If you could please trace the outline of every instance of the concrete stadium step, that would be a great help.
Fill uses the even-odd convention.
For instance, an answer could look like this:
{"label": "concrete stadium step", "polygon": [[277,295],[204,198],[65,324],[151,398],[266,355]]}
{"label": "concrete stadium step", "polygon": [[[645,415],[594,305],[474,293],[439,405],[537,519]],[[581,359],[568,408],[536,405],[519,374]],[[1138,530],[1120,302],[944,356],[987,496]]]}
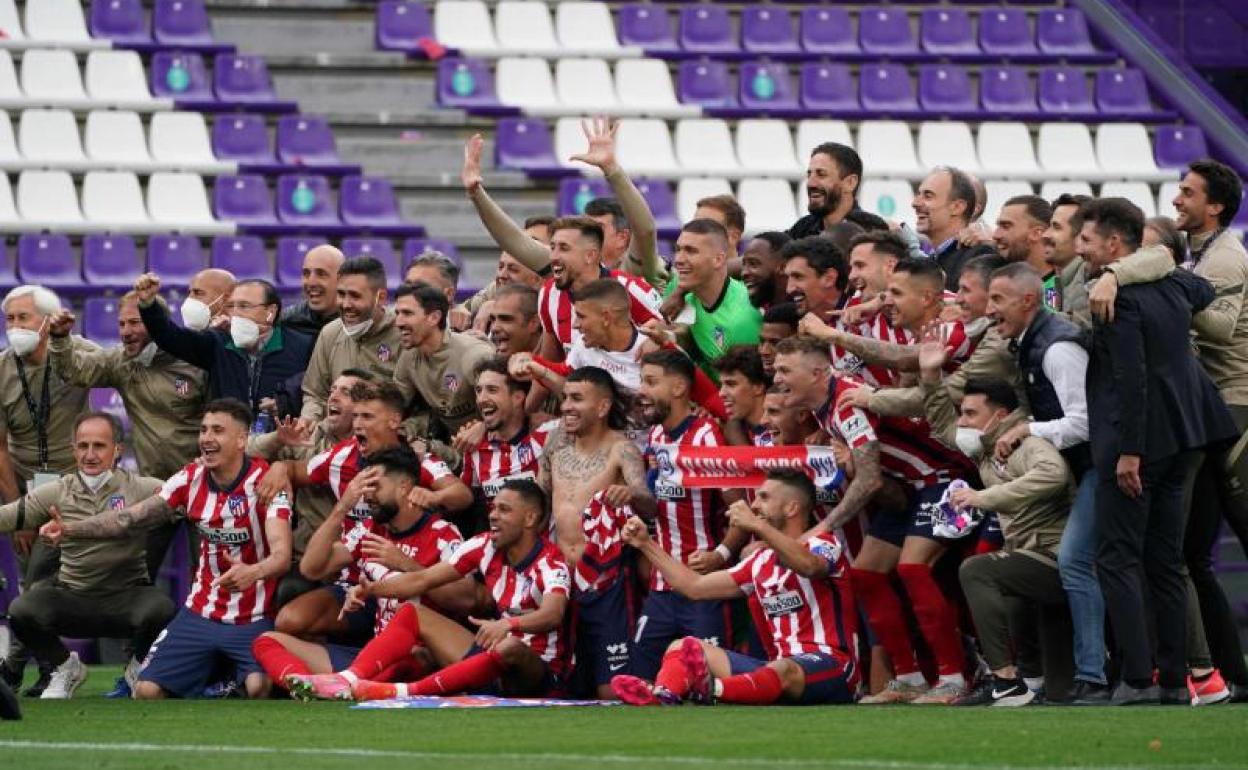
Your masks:
{"label": "concrete stadium step", "polygon": [[212,15],[213,30],[218,40],[233,43],[245,51],[263,54],[267,57],[286,54],[331,53],[350,52],[367,53],[375,51],[374,34],[374,21],[370,16],[358,13],[329,14],[302,12],[296,15],[267,8],[263,11],[247,12],[219,12]]}

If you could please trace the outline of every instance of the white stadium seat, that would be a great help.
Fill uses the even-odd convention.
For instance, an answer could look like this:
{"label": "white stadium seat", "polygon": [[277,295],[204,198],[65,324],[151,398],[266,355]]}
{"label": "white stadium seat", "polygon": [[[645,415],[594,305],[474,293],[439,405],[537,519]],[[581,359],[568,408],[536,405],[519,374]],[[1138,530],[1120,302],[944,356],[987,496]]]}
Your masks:
{"label": "white stadium seat", "polygon": [[1042,183],[1039,195],[1050,202],[1063,194],[1082,195],[1093,196],[1091,185],[1087,181],[1075,180],[1053,180]]}
{"label": "white stadium seat", "polygon": [[1094,178],[1100,176],[1100,170],[1096,160],[1091,135],[1086,125],[1077,123],[1045,123],[1040,126],[1038,142],[1038,155],[1040,164],[1050,177],[1068,178]]}
{"label": "white stadium seat", "polygon": [[507,57],[498,59],[495,78],[499,101],[504,105],[517,107],[535,114],[552,114],[560,111],[548,63],[544,59]]}
{"label": "white stadium seat", "polygon": [[1102,185],[1100,191],[1100,197],[1118,197],[1125,198],[1138,206],[1143,211],[1145,218],[1156,216],[1157,212],[1156,200],[1148,183],[1139,181],[1131,182],[1107,182]]}
{"label": "white stadium seat", "polygon": [[17,212],[13,195],[8,176],[9,175],[0,172],[0,226],[4,226],[13,227],[19,223],[20,218]]}
{"label": "white stadium seat", "polygon": [[21,65],[21,89],[29,102],[53,106],[85,107],[90,105],[83,87],[77,59],[74,53],[68,50],[32,49],[23,53]]}
{"label": "white stadium seat", "polygon": [[797,127],[796,144],[797,159],[803,172],[814,147],[827,142],[836,142],[853,148],[854,144],[849,126],[847,121],[823,119],[807,119],[799,122]]}
{"label": "white stadium seat", "polygon": [[667,123],[660,119],[621,119],[617,135],[617,158],[622,167],[639,176],[678,176],[680,173]]}
{"label": "white stadium seat", "polygon": [[86,157],[83,151],[76,119],[71,111],[64,109],[30,109],[23,111],[19,121],[18,136],[21,154],[28,163],[35,166],[66,167],[80,167],[86,165]]}
{"label": "white stadium seat", "polygon": [[860,206],[865,210],[878,215],[888,220],[894,220],[906,223],[912,229],[915,225],[916,217],[912,206],[914,191],[909,182],[898,180],[867,179],[862,182],[858,196]]}
{"label": "white stadium seat", "polygon": [[797,217],[793,204],[794,198],[790,181],[786,179],[774,178],[746,178],[738,184],[737,199],[747,213],[747,233],[751,234],[771,230],[783,231],[792,226]]}
{"label": "white stadium seat", "polygon": [[17,72],[10,52],[6,50],[0,50],[0,106],[12,108],[21,106],[27,101],[18,82]]}
{"label": "white stadium seat", "polygon": [[193,170],[202,173],[227,172],[235,168],[237,164],[218,161],[212,150],[207,126],[203,114],[194,112],[170,111],[153,113],[149,130],[149,141],[150,155],[154,163],[164,168],[182,170]]}
{"label": "white stadium seat", "polygon": [[732,195],[732,190],[726,178],[719,177],[702,177],[698,178],[686,178],[679,181],[677,188],[677,212],[682,223],[692,220],[697,207],[697,201],[707,197],[727,194]]}
{"label": "white stadium seat", "polygon": [[21,172],[17,186],[16,201],[18,210],[24,223],[52,230],[81,229],[83,218],[72,178],[68,171],[30,171]]}
{"label": "white stadium seat", "polygon": [[112,229],[125,231],[144,230],[150,223],[144,204],[142,191],[136,173],[123,171],[92,171],[85,175],[82,187],[82,210],[86,220],[102,229]]}
{"label": "white stadium seat", "polygon": [[84,147],[88,158],[97,166],[106,166],[119,169],[146,170],[153,164],[147,148],[147,141],[142,122],[136,112],[129,111],[95,110],[88,115],[84,131]]}
{"label": "white stadium seat", "polygon": [[615,85],[620,104],[621,113],[673,118],[699,115],[702,111],[695,105],[683,105],[678,102],[666,62],[658,59],[638,58],[618,60],[615,66]]}
{"label": "white stadium seat", "polygon": [[443,45],[477,55],[496,52],[498,48],[488,10],[485,3],[480,0],[438,0],[434,10],[434,36]]}
{"label": "white stadium seat", "polygon": [[1040,172],[1031,136],[1026,124],[1015,122],[989,122],[980,124],[977,141],[978,155],[981,168],[987,169],[993,176],[1035,178]]}
{"label": "white stadium seat", "polygon": [[709,174],[732,175],[739,173],[740,167],[737,161],[730,132],[727,123],[721,119],[707,118],[682,119],[676,125],[675,140],[677,158],[686,174]]}
{"label": "white stadium seat", "polygon": [[565,51],[613,58],[633,52],[619,45],[609,4],[596,2],[566,1],[558,3],[555,23],[559,45]]}
{"label": "white stadium seat", "polygon": [[556,94],[561,107],[568,112],[579,114],[614,113],[616,109],[616,90],[611,71],[604,59],[558,59],[555,72]]}
{"label": "white stadium seat", "polygon": [[90,44],[94,42],[88,32],[83,11],[83,4],[77,0],[27,0],[25,4],[25,33],[32,41],[54,44]]}
{"label": "white stadium seat", "polygon": [[17,146],[16,140],[9,114],[0,110],[0,167],[9,168],[18,168],[22,163],[22,158]]}
{"label": "white stadium seat", "polygon": [[1137,123],[1101,124],[1096,131],[1095,147],[1099,166],[1105,174],[1125,179],[1135,179],[1147,181],[1164,181],[1173,178],[1173,171],[1161,171],[1155,164],[1152,144],[1145,125]]}
{"label": "white stadium seat", "polygon": [[1036,193],[1031,183],[1022,181],[988,180],[985,184],[987,199],[982,221],[990,227],[994,227],[999,213],[1005,201],[1019,195],[1030,195]]}
{"label": "white stadium seat", "polygon": [[863,121],[858,128],[856,149],[862,160],[864,168],[877,177],[898,177],[910,179],[920,178],[924,172],[920,167],[916,155],[913,139],[908,124],[902,121]]}
{"label": "white stadium seat", "polygon": [[918,136],[918,153],[921,166],[928,169],[938,166],[951,166],[973,174],[979,173],[980,167],[975,144],[970,127],[967,123],[958,121],[925,122],[920,125]]}
{"label": "white stadium seat", "polygon": [[122,107],[137,109],[151,109],[155,102],[149,90],[143,65],[138,53],[133,51],[93,51],[88,55],[85,70],[85,83],[87,93],[92,100]]}
{"label": "white stadium seat", "polygon": [[202,178],[198,174],[182,172],[160,172],[150,175],[147,191],[147,209],[153,223],[162,229],[196,233],[210,233],[233,232],[232,224],[218,222],[213,218]]}
{"label": "white stadium seat", "polygon": [[26,37],[22,27],[14,0],[0,0],[0,29],[4,42],[12,44],[19,44],[24,42]]}
{"label": "white stadium seat", "polygon": [[1163,183],[1159,188],[1156,203],[1156,209],[1159,215],[1174,218],[1177,216],[1177,211],[1174,207],[1173,202],[1177,196],[1179,191],[1179,184],[1176,180]]}
{"label": "white stadium seat", "polygon": [[494,29],[500,52],[510,55],[552,55],[559,52],[560,47],[556,37],[548,8],[545,3],[522,0],[503,0],[496,5]]}
{"label": "white stadium seat", "polygon": [[587,143],[581,121],[588,119],[575,117],[563,117],[556,120],[554,143],[556,157],[562,165],[589,173],[592,171],[585,164],[568,160],[573,155],[583,153],[587,148]]}
{"label": "white stadium seat", "polygon": [[776,119],[744,119],[737,122],[736,137],[736,153],[743,173],[765,176],[778,176],[791,179],[799,175],[799,167],[794,151],[792,135],[787,121]]}

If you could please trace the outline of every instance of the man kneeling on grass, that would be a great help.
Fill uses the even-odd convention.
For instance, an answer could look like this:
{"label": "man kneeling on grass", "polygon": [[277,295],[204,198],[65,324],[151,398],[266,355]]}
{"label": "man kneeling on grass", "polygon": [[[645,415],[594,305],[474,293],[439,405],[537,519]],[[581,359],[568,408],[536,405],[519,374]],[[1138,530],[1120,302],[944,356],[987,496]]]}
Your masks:
{"label": "man kneeling on grass", "polygon": [[764,639],[771,660],[764,661],[709,645],[691,636],[671,644],[653,684],[628,675],[614,677],[611,687],[624,702],[634,705],[678,704],[687,698],[696,703],[772,704],[781,701],[804,704],[853,703],[859,680],[856,656],[856,618],[842,544],[832,534],[821,531],[802,542],[815,506],[815,486],[804,473],[794,470],[775,470],[757,492],[754,510],[742,500],[729,507],[731,524],[759,538],[765,545],[732,568],[700,575],[671,557],[648,535],[645,524],[635,516],[624,526],[624,539],[642,552],[675,590],[693,600],[726,600],[746,595],[767,617],[770,635]]}
{"label": "man kneeling on grass", "polygon": [[[413,696],[440,696],[491,689],[501,681],[501,693],[512,696],[541,696],[560,692],[568,664],[568,641],[563,627],[570,589],[570,574],[558,548],[543,536],[547,529],[546,496],[532,480],[515,479],[504,482],[489,515],[489,531],[465,541],[449,560],[375,584],[365,578],[349,592],[344,613],[360,607],[367,598],[413,599],[472,573],[481,581],[502,616],[496,620],[469,619],[477,628],[476,635],[430,608],[406,602],[379,635],[367,644],[346,670],[331,674],[290,676],[285,681],[293,696],[303,699],[373,700]],[[435,662],[446,667],[411,684],[394,684],[370,680],[398,663],[412,660],[414,648],[425,647]]]}

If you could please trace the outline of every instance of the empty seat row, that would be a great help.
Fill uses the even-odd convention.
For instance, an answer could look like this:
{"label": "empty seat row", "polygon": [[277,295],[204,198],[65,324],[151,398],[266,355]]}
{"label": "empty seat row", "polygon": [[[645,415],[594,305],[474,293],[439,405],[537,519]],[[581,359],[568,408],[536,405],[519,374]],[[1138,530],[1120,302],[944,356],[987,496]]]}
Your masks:
{"label": "empty seat row", "polygon": [[9,171],[36,168],[82,171],[97,169],[110,169],[146,172],[165,170],[191,171],[201,174],[229,173],[236,169],[236,163],[217,160],[210,145],[206,123],[200,113],[174,111],[153,113],[147,133],[138,112],[119,110],[96,110],[87,114],[81,142],[77,119],[72,111],[62,109],[28,109],[21,112],[15,133],[8,114],[0,110],[0,168]]}
{"label": "empty seat row", "polygon": [[[974,133],[970,124],[954,121],[920,123],[916,136],[908,124],[898,121],[861,121],[855,141],[848,123],[837,120],[800,120],[794,137],[788,122],[775,119],[745,119],[736,122],[735,133],[726,121],[714,118],[681,119],[670,133],[666,121],[643,119],[621,119],[616,152],[623,167],[638,175],[677,177],[706,175],[803,177],[811,148],[828,140],[856,147],[869,174],[916,179],[936,165],[950,165],[990,177],[1042,180],[1051,178],[1136,179],[1156,181],[1176,178],[1177,169],[1208,154],[1202,132],[1196,127],[1159,127],[1155,147],[1142,123],[1101,124],[1093,135],[1088,126],[1078,123],[1045,123],[1039,127],[1035,142],[1026,124],[1006,122],[981,123]],[[582,164],[567,159],[585,149],[579,118],[561,118],[556,122],[554,137],[545,123],[536,119],[503,118],[498,125],[496,157],[497,165],[540,175],[564,169],[589,170]]]}
{"label": "empty seat row", "polygon": [[22,52],[20,78],[9,50],[0,50],[0,108],[14,108],[43,106],[82,109],[106,107],[147,111],[167,109],[172,105],[166,100],[153,99],[139,54],[132,51],[91,51],[81,72],[75,52],[64,49],[30,49]]}
{"label": "empty seat row", "polygon": [[203,111],[243,109],[268,112],[293,112],[296,108],[294,102],[278,99],[265,59],[261,56],[224,53],[215,56],[211,73],[202,55],[192,51],[161,51],[152,55],[150,66],[151,91],[159,97],[173,100],[179,105]]}
{"label": "empty seat row", "polygon": [[500,106],[518,108],[530,115],[555,115],[586,112],[671,117],[698,109],[716,114],[766,114],[789,117],[812,115],[846,116],[935,114],[971,118],[1029,118],[1058,115],[1074,118],[1161,120],[1171,115],[1153,106],[1143,72],[1129,68],[1101,69],[1095,73],[1093,90],[1084,69],[1062,66],[1042,68],[1035,77],[1021,67],[983,67],[976,82],[967,68],[956,65],[920,65],[916,85],[907,66],[898,63],[864,64],[855,73],[844,63],[808,62],[800,66],[796,86],[788,65],[772,61],[742,62],[735,77],[725,61],[682,61],[677,69],[675,89],[664,61],[653,59],[619,60],[613,69],[603,58],[558,59],[553,77],[547,60],[528,57],[501,57],[492,71],[487,61],[449,57],[438,63],[438,97],[441,105],[493,113]]}
{"label": "empty seat row", "polygon": [[[233,50],[233,46],[217,43],[214,38],[209,17],[203,0],[156,0],[152,3],[150,21],[146,16],[142,0],[91,0],[88,18],[89,31],[94,38],[109,40],[116,46],[158,47],[208,51]],[[1,4],[12,0],[0,0]]]}
{"label": "empty seat row", "polygon": [[107,40],[94,40],[87,30],[82,5],[78,0],[26,0],[24,19],[20,19],[14,0],[0,0],[0,47],[15,48],[50,46],[80,50],[109,47]]}
{"label": "empty seat row", "polygon": [[391,183],[384,179],[351,175],[343,177],[337,202],[327,176],[315,174],[291,174],[279,176],[276,185],[276,203],[264,177],[256,174],[218,176],[213,191],[214,210],[220,219],[236,223],[244,230],[265,234],[300,231],[342,235],[365,231],[391,235],[423,235],[423,228],[403,221]]}
{"label": "empty seat row", "polygon": [[[667,9],[647,2],[621,5],[614,26],[606,3],[570,1],[557,4],[553,19],[544,4],[515,0],[497,2],[493,20],[483,0],[438,0],[431,29],[439,43],[477,55],[495,56],[523,54],[556,57],[571,51],[611,57],[635,55],[638,49],[657,56],[818,55],[888,57],[950,57],[1071,58],[1103,56],[1092,43],[1084,14],[1073,8],[1044,9],[1035,14],[1034,27],[1028,11],[1015,8],[987,8],[975,16],[963,9],[942,7],[922,10],[916,37],[906,8],[863,8],[854,18],[846,8],[823,4],[803,9],[798,18],[781,6],[746,3],[737,19],[723,6],[700,4],[681,7],[676,20]],[[415,0],[389,0],[378,9],[378,40],[430,34],[427,8]],[[383,33],[392,24],[396,30]]]}
{"label": "empty seat row", "polygon": [[149,178],[145,195],[137,176],[133,172],[91,171],[85,175],[82,183],[81,202],[72,177],[68,171],[23,171],[18,178],[15,200],[6,175],[0,183],[0,229],[11,231],[100,232],[131,232],[176,231],[213,234],[233,232],[233,224],[218,221],[212,216],[202,178],[197,174],[182,172],[157,172]]}

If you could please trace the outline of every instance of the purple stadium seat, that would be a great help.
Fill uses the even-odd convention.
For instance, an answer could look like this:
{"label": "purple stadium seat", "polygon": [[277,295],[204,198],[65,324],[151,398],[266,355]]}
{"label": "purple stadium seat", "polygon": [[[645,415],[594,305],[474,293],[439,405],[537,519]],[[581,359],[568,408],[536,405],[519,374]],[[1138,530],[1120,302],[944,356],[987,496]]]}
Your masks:
{"label": "purple stadium seat", "polygon": [[[1171,0],[1164,0],[1160,2],[1141,2],[1135,10],[1146,26],[1177,52],[1182,52],[1185,28],[1188,35],[1193,35],[1191,26],[1198,23],[1195,14],[1185,14],[1182,6],[1176,4]],[[1200,40],[1199,36],[1194,35],[1193,39]]]}
{"label": "purple stadium seat", "polygon": [[678,71],[678,87],[680,102],[687,104],[694,104],[706,108],[728,108],[735,107],[736,103],[727,66],[723,61],[708,60],[681,62]]}
{"label": "purple stadium seat", "polygon": [[265,180],[261,175],[251,174],[243,174],[238,176],[225,175],[217,177],[213,193],[215,214],[218,219],[249,225],[273,225],[276,221],[272,198]]}
{"label": "purple stadium seat", "polygon": [[777,62],[744,62],[740,68],[739,88],[741,107],[762,112],[771,112],[797,109],[797,98],[787,66]]}
{"label": "purple stadium seat", "polygon": [[272,280],[273,275],[263,241],[259,236],[244,235],[240,236],[218,236],[213,239],[211,255],[211,266],[231,272],[239,280],[255,279]]}
{"label": "purple stadium seat", "polygon": [[848,11],[839,7],[822,5],[817,7],[804,8],[801,13],[800,32],[802,47],[807,53],[825,55],[857,55],[861,52]]}
{"label": "purple stadium seat", "polygon": [[13,252],[8,247],[4,241],[0,239],[0,290],[6,291],[20,284],[17,278]]}
{"label": "purple stadium seat", "polygon": [[1094,109],[1084,70],[1080,68],[1070,67],[1049,67],[1040,71],[1038,89],[1039,108],[1042,112],[1071,115],[1093,113]]}
{"label": "purple stadium seat", "polygon": [[271,165],[275,162],[264,118],[258,115],[241,113],[231,113],[217,116],[214,121],[211,134],[213,151],[218,159],[246,165]]}
{"label": "purple stadium seat", "polygon": [[861,102],[863,109],[872,112],[895,114],[917,111],[918,107],[910,77],[907,68],[903,65],[895,63],[866,64],[861,67],[859,73]]}
{"label": "purple stadium seat", "polygon": [[279,177],[277,185],[276,206],[279,219],[286,224],[317,227],[322,226],[336,226],[340,224],[331,188],[327,177],[313,174],[290,174]]}
{"label": "purple stadium seat", "polygon": [[185,287],[196,273],[204,268],[205,260],[199,238],[189,235],[175,235],[162,234],[151,236],[148,241],[147,250],[147,269],[161,277],[162,284],[168,286]]}
{"label": "purple stadium seat", "polygon": [[681,50],[676,38],[673,20],[665,8],[649,3],[635,3],[618,7],[616,23],[621,45],[642,47],[648,54],[658,55],[676,53]]}
{"label": "purple stadium seat", "polygon": [[748,53],[766,55],[796,54],[801,50],[794,27],[794,19],[789,12],[780,7],[761,5],[746,5],[742,12],[741,23],[742,48]]}
{"label": "purple stadium seat", "polygon": [[548,124],[542,119],[508,117],[499,119],[495,133],[495,164],[500,168],[519,170],[534,175],[563,175],[571,172],[560,164],[554,153],[554,147]]}
{"label": "purple stadium seat", "polygon": [[1089,54],[1096,53],[1096,48],[1092,45],[1086,20],[1081,11],[1068,7],[1041,10],[1037,17],[1037,42],[1040,51],[1047,54],[1056,55]]}
{"label": "purple stadium seat", "polygon": [[417,41],[423,38],[431,39],[434,37],[430,13],[426,5],[418,0],[383,0],[378,5],[376,17],[375,40],[377,49],[398,51],[411,54],[423,51]]}
{"label": "purple stadium seat", "polygon": [[1096,107],[1104,115],[1142,116],[1154,112],[1144,75],[1139,69],[1102,69],[1097,72],[1096,81]]}
{"label": "purple stadium seat", "polygon": [[920,35],[922,49],[929,53],[940,55],[975,55],[981,52],[975,41],[970,17],[965,9],[953,8],[924,9],[921,16]]}
{"label": "purple stadium seat", "polygon": [[877,55],[908,55],[917,54],[919,50],[910,26],[909,17],[905,9],[876,7],[863,10],[859,15],[859,41],[864,52]]}
{"label": "purple stadium seat", "polygon": [[698,54],[717,55],[739,53],[740,49],[731,19],[725,7],[705,4],[699,4],[682,8],[680,14],[679,42],[685,52]]}
{"label": "purple stadium seat", "polygon": [[[1241,67],[1248,63],[1248,51],[1245,47],[1246,27],[1248,23],[1248,11],[1243,2],[1224,2],[1220,5],[1207,1],[1175,4],[1183,16],[1182,25],[1186,42],[1185,53],[1194,64],[1208,64],[1220,67]],[[1239,18],[1232,16],[1232,12],[1239,14]]]}
{"label": "purple stadium seat", "polygon": [[219,100],[246,104],[275,102],[277,98],[264,58],[260,56],[225,53],[217,56],[214,61],[214,72],[215,92]]}
{"label": "purple stadium seat", "polygon": [[1037,106],[1035,88],[1026,70],[1019,67],[983,67],[980,73],[980,87],[981,105],[985,111],[995,116],[1008,115],[1031,115],[1037,113]]}
{"label": "purple stadium seat", "polygon": [[449,240],[433,238],[409,238],[404,241],[403,250],[403,260],[402,264],[404,269],[418,256],[429,251],[436,251],[446,256],[462,269],[462,260],[454,243]]}
{"label": "purple stadium seat", "polygon": [[979,44],[984,53],[1003,56],[1033,56],[1038,53],[1030,26],[1027,12],[1021,9],[1004,7],[985,8],[979,15]]}
{"label": "purple stadium seat", "polygon": [[105,347],[117,344],[120,340],[118,321],[118,303],[115,298],[101,297],[91,297],[84,301],[82,324],[82,332],[85,337]]}
{"label": "purple stadium seat", "polygon": [[672,187],[667,181],[656,179],[636,179],[635,184],[645,199],[656,222],[656,228],[659,233],[668,235],[678,232],[681,226],[681,222],[677,213],[676,202]]}
{"label": "purple stadium seat", "polygon": [[154,38],[157,42],[168,46],[189,47],[211,47],[215,46],[210,21],[203,0],[154,0],[152,25]]}
{"label": "purple stadium seat", "polygon": [[938,64],[940,65],[922,65],[919,72],[919,103],[924,110],[949,114],[964,114],[976,112],[977,107],[969,75],[966,69],[960,66]]}
{"label": "purple stadium seat", "polygon": [[85,282],[93,288],[109,289],[129,289],[143,272],[143,262],[132,237],[127,235],[97,235],[85,235],[82,244],[83,273]]}
{"label": "purple stadium seat", "polygon": [[140,0],[92,0],[88,19],[90,32],[93,37],[106,39],[119,44],[151,43],[151,37],[148,31],[143,6]]}
{"label": "purple stadium seat", "polygon": [[276,146],[278,161],[287,164],[313,167],[322,166],[339,166],[341,162],[332,130],[325,118],[302,115],[289,115],[279,119],[276,131]]}
{"label": "purple stadium seat", "polygon": [[854,113],[860,111],[857,84],[847,64],[840,63],[808,62],[801,65],[800,90],[801,106],[807,110],[833,114]]}
{"label": "purple stadium seat", "polygon": [[82,287],[82,276],[68,236],[61,234],[25,234],[18,239],[17,274],[22,283],[37,284],[56,289],[76,289]]}
{"label": "purple stadium seat", "polygon": [[279,289],[299,289],[301,285],[303,260],[308,251],[317,246],[327,243],[324,238],[305,236],[290,236],[279,238],[276,245],[276,284]]}
{"label": "purple stadium seat", "polygon": [[214,102],[215,98],[212,91],[211,79],[200,54],[177,51],[162,51],[153,54],[150,66],[150,82],[153,95],[158,98],[169,98],[180,102]]}
{"label": "purple stadium seat", "polygon": [[448,57],[439,61],[437,71],[438,93],[438,102],[440,106],[467,109],[497,109],[501,106],[498,100],[493,75],[487,63],[479,60],[452,57]]}
{"label": "purple stadium seat", "polygon": [[349,225],[374,229],[400,228],[411,228],[402,218],[391,183],[386,178],[354,176],[343,177],[340,193],[342,220]]}
{"label": "purple stadium seat", "polygon": [[1206,140],[1201,128],[1193,125],[1184,125],[1180,126],[1158,126],[1155,132],[1154,139],[1155,161],[1160,168],[1185,168],[1189,163],[1209,156]]}
{"label": "purple stadium seat", "polygon": [[382,238],[353,237],[344,239],[341,245],[341,249],[347,258],[367,256],[374,258],[381,262],[385,269],[388,289],[396,289],[403,281],[403,275],[400,268],[399,255],[390,239]]}
{"label": "purple stadium seat", "polygon": [[558,202],[558,216],[580,215],[589,201],[599,197],[608,197],[612,195],[610,188],[606,181],[600,178],[574,178],[562,180],[559,187]]}

